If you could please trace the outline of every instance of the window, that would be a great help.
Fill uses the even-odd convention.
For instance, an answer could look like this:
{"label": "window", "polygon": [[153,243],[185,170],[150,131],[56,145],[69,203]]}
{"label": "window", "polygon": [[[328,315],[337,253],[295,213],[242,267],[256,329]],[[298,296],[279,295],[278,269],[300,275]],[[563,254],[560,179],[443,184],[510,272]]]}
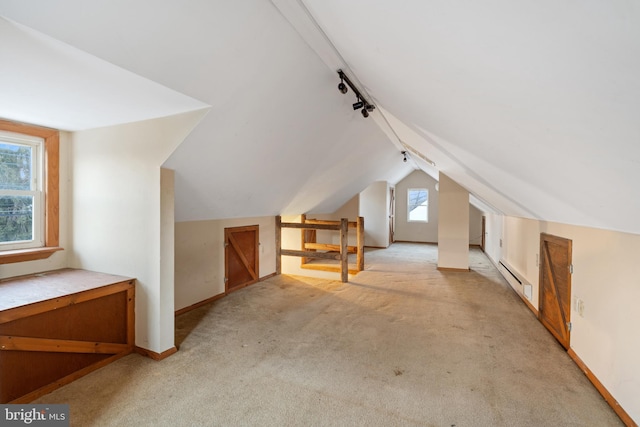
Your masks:
{"label": "window", "polygon": [[0,264],[47,258],[54,252],[59,250],[58,223],[59,197],[58,186],[59,176],[59,139],[58,132],[54,130],[0,120]]}
{"label": "window", "polygon": [[408,191],[408,206],[407,211],[408,213],[407,218],[409,222],[428,222],[428,210],[429,194],[427,189],[423,188],[410,188]]}
{"label": "window", "polygon": [[44,193],[42,187],[42,153],[44,146],[43,138],[17,134],[0,131],[0,246],[2,250],[40,247],[44,245],[43,233],[44,219]]}

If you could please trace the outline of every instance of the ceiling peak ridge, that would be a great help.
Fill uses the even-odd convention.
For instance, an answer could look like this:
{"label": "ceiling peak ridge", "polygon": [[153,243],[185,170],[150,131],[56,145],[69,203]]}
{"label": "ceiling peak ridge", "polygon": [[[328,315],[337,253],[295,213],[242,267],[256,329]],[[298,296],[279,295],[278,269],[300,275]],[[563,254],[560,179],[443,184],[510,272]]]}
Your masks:
{"label": "ceiling peak ridge", "polygon": [[305,42],[334,73],[340,70],[348,75],[353,84],[358,87],[363,96],[375,103],[375,98],[370,94],[349,65],[341,53],[314,16],[303,0],[297,0],[294,2],[287,0],[271,0],[271,2],[285,19],[296,31]]}
{"label": "ceiling peak ridge", "polygon": [[[342,55],[303,0],[292,2],[288,0],[271,0],[273,5],[304,41],[333,72],[343,71],[359,89],[361,93],[375,105],[380,106],[376,97],[371,95]],[[390,142],[400,151],[405,149],[402,141],[381,108],[376,108],[376,112],[372,116],[377,125],[387,136]]]}

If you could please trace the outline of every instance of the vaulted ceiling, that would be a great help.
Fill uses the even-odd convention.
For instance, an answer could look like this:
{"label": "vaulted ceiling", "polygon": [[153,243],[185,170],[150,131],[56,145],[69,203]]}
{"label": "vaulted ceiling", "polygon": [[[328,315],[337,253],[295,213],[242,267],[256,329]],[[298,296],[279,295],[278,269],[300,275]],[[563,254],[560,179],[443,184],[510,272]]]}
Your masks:
{"label": "vaulted ceiling", "polygon": [[[0,72],[0,117],[75,130],[116,124],[207,108],[208,114],[164,164],[176,170],[176,219],[185,220],[311,212],[331,212],[375,180],[396,182],[417,166],[436,178],[440,170],[467,188],[477,201],[508,215],[640,233],[640,202],[634,191],[640,175],[640,6],[634,0],[584,1],[428,1],[251,0],[243,1],[61,0],[0,0]],[[378,108],[367,120],[352,110],[353,95],[338,93],[336,69],[342,68]],[[61,91],[72,96],[54,111],[49,104]],[[25,68],[49,65],[54,73],[23,72]],[[412,161],[402,164],[401,150],[409,150]],[[34,107],[34,86],[41,102]]]}

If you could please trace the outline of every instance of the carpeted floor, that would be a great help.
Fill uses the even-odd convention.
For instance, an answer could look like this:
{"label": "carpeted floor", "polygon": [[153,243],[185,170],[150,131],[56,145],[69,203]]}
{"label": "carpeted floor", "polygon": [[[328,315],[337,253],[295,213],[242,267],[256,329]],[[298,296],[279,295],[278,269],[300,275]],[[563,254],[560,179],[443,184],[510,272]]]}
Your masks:
{"label": "carpeted floor", "polygon": [[449,426],[618,426],[621,422],[579,369],[510,288],[481,251],[471,250],[471,273],[441,272],[436,269],[437,247],[433,245],[396,243],[388,249],[366,251],[366,268],[348,283],[279,275],[176,318],[176,341],[181,351],[160,363],[134,354],[124,358],[42,398],[35,403],[70,403],[73,426]]}

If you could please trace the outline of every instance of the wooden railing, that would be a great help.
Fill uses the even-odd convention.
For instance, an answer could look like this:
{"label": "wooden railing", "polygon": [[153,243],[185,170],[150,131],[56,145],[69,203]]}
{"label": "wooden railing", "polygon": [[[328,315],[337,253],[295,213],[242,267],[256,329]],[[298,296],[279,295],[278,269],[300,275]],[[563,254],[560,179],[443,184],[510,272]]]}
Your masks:
{"label": "wooden railing", "polygon": [[[281,274],[281,256],[294,256],[301,257],[301,267],[306,268],[340,272],[342,282],[348,282],[348,273],[355,274],[364,269],[364,217],[358,217],[357,221],[350,222],[345,217],[338,221],[334,221],[310,219],[306,219],[306,215],[302,215],[301,223],[282,222],[280,216],[276,216],[276,273]],[[281,228],[295,228],[301,230],[301,250],[282,249]],[[340,231],[340,245],[316,243],[316,230]],[[313,259],[340,260],[339,266],[327,265],[315,265],[308,262]],[[348,246],[348,228],[356,228],[357,246]],[[356,269],[348,270],[348,257],[349,253],[355,253],[357,257],[356,262]]]}

